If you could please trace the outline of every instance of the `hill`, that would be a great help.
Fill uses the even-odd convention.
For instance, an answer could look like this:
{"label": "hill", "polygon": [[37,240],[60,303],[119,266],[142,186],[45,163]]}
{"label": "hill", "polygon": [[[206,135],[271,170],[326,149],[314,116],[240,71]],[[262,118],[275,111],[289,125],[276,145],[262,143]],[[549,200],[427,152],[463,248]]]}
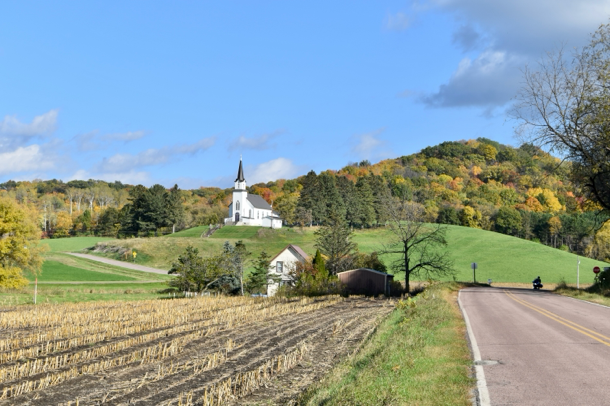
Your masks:
{"label": "hill", "polygon": [[[478,262],[477,281],[486,281],[490,279],[496,282],[530,283],[535,276],[540,275],[544,282],[556,283],[563,279],[568,283],[576,283],[576,255],[538,243],[489,231],[459,226],[449,225],[447,237],[450,252],[455,262],[456,280],[467,281],[472,280],[471,262]],[[235,242],[242,239],[255,258],[264,250],[273,256],[288,244],[298,245],[311,255],[315,252],[315,227],[301,229],[297,228],[285,228],[277,230],[253,227],[223,227],[210,238],[188,237],[174,237],[140,238],[123,240],[105,241],[104,244],[121,246],[137,250],[142,258],[141,264],[169,270],[171,264],[188,245],[196,246],[204,255],[210,255],[220,252],[224,241]],[[358,245],[360,251],[368,253],[381,250],[390,236],[385,228],[354,230],[354,240]],[[592,267],[597,266],[608,266],[607,263],[581,257],[580,278],[581,283],[591,283],[593,279]],[[389,263],[391,258],[384,257],[384,262]]]}

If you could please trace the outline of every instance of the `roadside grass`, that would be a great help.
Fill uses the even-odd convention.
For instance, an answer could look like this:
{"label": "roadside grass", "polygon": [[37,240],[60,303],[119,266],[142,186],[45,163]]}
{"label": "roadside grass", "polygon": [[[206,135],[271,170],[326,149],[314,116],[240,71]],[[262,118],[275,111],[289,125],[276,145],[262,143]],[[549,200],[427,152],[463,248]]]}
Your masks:
{"label": "roadside grass", "polygon": [[[78,283],[38,284],[37,303],[54,303],[100,301],[109,301],[118,300],[122,301],[137,300],[160,299],[169,297],[167,284],[162,282],[145,283],[127,282],[113,283],[108,282],[99,284],[91,283]],[[33,303],[34,285],[30,283],[28,287],[18,290],[0,290],[0,306],[4,306]]]}
{"label": "roadside grass", "polygon": [[472,362],[465,336],[465,325],[457,304],[458,285],[454,283],[434,284],[412,300],[398,302],[397,309],[381,322],[376,331],[363,345],[358,353],[340,363],[318,383],[311,386],[299,399],[299,405],[391,405],[406,404],[429,405],[470,405],[474,380],[470,377]]}

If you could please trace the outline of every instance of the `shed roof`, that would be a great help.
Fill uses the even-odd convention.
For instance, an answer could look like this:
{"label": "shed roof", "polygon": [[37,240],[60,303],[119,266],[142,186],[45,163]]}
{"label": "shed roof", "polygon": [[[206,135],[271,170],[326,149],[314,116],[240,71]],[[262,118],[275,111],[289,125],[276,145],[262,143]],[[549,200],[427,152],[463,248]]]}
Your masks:
{"label": "shed roof", "polygon": [[362,270],[379,274],[394,278],[394,275],[371,269],[367,268],[356,268],[358,269],[349,270],[337,273],[337,275],[350,272],[359,271],[357,270]]}

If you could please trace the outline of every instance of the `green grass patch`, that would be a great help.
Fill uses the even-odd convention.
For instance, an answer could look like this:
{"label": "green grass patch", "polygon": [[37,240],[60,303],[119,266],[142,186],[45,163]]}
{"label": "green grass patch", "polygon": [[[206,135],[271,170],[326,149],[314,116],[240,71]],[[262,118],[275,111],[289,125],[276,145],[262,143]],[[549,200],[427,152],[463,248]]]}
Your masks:
{"label": "green grass patch", "polygon": [[[477,281],[486,282],[488,278],[496,282],[519,283],[529,283],[540,274],[544,283],[557,283],[564,280],[571,284],[576,283],[576,255],[537,243],[493,232],[458,226],[448,226],[448,249],[455,263],[456,280],[472,281],[471,262],[478,262]],[[243,240],[248,250],[253,253],[251,258],[255,258],[264,250],[273,257],[289,244],[299,245],[307,254],[315,254],[315,227],[302,229],[285,227],[278,230],[259,227],[245,227],[226,226],[215,232],[211,238],[187,237],[176,236],[172,237],[140,238],[112,241],[111,243],[134,249],[138,252],[137,263],[161,269],[170,269],[171,265],[189,244],[197,247],[202,255],[211,256],[221,252],[224,241],[234,243],[239,240]],[[362,252],[382,251],[384,243],[389,242],[391,237],[386,228],[354,230],[354,240]],[[589,285],[593,280],[592,267],[597,266],[608,266],[607,263],[580,257],[580,283]],[[391,264],[392,256],[383,256],[384,263]],[[404,275],[399,274],[396,279],[404,279]]]}
{"label": "green grass patch", "polygon": [[376,332],[363,346],[359,353],[336,366],[321,382],[312,386],[305,392],[300,400],[300,405],[396,405],[403,404],[432,405],[470,405],[470,391],[475,383],[469,376],[472,363],[465,336],[465,326],[456,303],[456,284],[434,286],[418,296],[411,302],[400,302],[395,311],[379,325]]}
{"label": "green grass patch", "polygon": [[[60,262],[51,260],[45,260],[42,267],[42,272],[38,278],[39,282],[54,281],[125,281],[134,280],[135,278],[129,276],[111,273],[102,273],[70,266]],[[26,277],[30,280],[34,280],[34,276],[30,274],[26,274]]]}
{"label": "green grass patch", "polygon": [[112,238],[102,237],[73,237],[71,238],[47,239],[41,241],[41,244],[45,244],[49,246],[51,252],[74,252],[79,251],[86,248],[94,246],[98,242],[103,241],[107,241],[112,240]]}
{"label": "green grass patch", "polygon": [[210,238],[221,239],[250,239],[255,237],[260,229],[263,229],[263,227],[255,226],[229,226],[221,228],[212,234]]}
{"label": "green grass patch", "polygon": [[[73,284],[39,284],[38,288],[37,303],[58,303],[75,302],[98,301],[124,301],[137,300],[160,299],[169,298],[169,293],[161,293],[167,289],[167,284],[161,282],[149,283],[103,283],[95,284],[91,283]],[[30,285],[27,287],[17,291],[0,290],[0,306],[5,306],[21,304],[29,304],[33,303],[34,286]]]}
{"label": "green grass patch", "polygon": [[171,234],[170,234],[165,237],[172,238],[178,238],[182,237],[191,238],[200,238],[202,234],[206,232],[209,228],[209,226],[197,226],[199,227],[195,227],[187,229]]}

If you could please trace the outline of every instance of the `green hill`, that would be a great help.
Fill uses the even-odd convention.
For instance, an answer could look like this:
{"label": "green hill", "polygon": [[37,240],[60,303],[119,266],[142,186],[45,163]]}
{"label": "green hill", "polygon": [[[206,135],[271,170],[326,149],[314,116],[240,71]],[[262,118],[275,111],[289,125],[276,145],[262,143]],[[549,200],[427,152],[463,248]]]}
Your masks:
{"label": "green hill", "polygon": [[[563,279],[569,283],[576,283],[576,255],[537,243],[489,231],[459,226],[448,226],[448,234],[449,250],[455,262],[457,280],[467,281],[472,280],[471,262],[478,262],[477,281],[483,281],[528,283],[539,274],[544,282],[555,283]],[[221,251],[224,241],[235,242],[242,239],[255,258],[263,250],[273,256],[288,244],[298,245],[311,255],[315,252],[315,228],[284,228],[276,230],[254,227],[225,227],[214,233],[211,238],[187,237],[140,238],[124,240],[115,240],[108,243],[134,248],[141,254],[142,264],[167,269],[177,257],[189,244],[198,248],[203,255],[212,255]],[[386,228],[354,230],[354,239],[362,253],[383,250],[383,243],[389,241],[390,235]],[[595,265],[608,267],[607,263],[580,257],[580,283],[589,283],[593,281],[592,269]],[[383,257],[387,265],[392,258]],[[397,279],[404,279],[401,274]]]}

